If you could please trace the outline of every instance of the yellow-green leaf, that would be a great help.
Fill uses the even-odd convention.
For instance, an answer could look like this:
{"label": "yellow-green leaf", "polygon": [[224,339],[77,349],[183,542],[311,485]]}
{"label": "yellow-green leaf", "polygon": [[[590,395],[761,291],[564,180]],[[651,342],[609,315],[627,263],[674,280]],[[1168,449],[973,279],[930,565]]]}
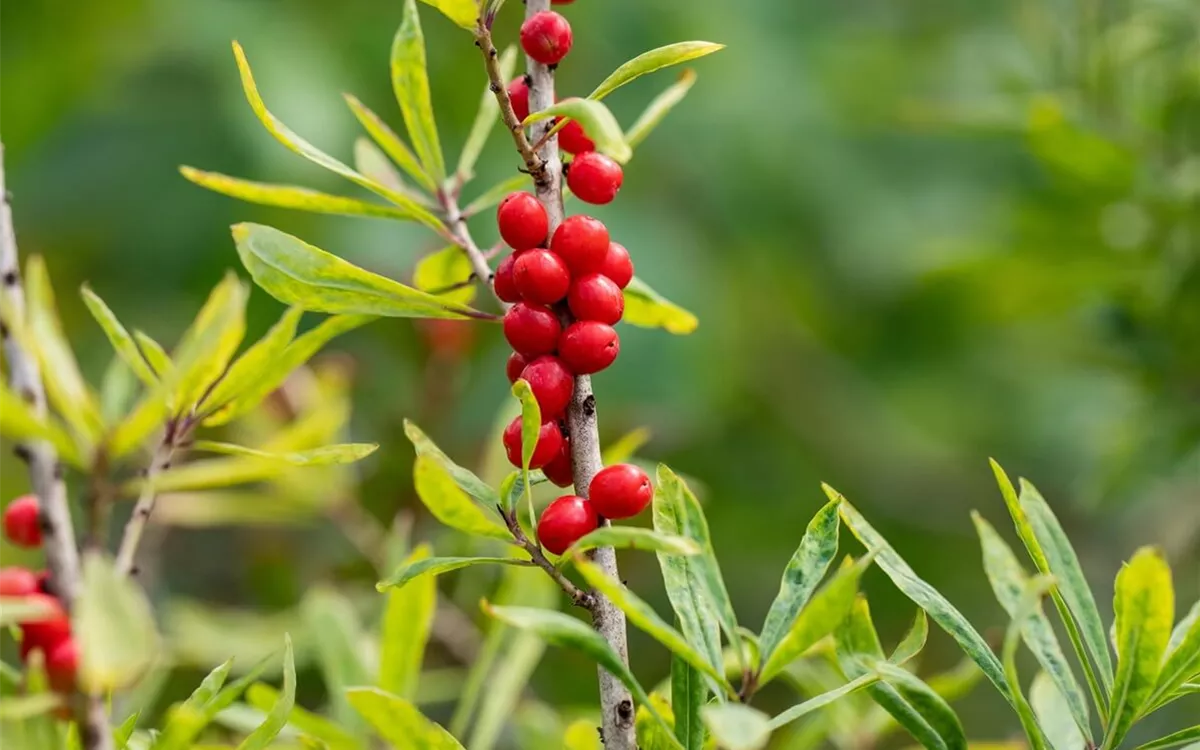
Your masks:
{"label": "yellow-green leaf", "polygon": [[283,662],[283,685],[282,692],[268,713],[264,721],[238,746],[238,750],[261,750],[268,747],[288,722],[295,702],[296,675],[291,637],[285,633],[285,644]]}
{"label": "yellow-green leaf", "polygon": [[683,335],[692,333],[698,325],[698,320],[693,314],[666,299],[642,281],[635,277],[624,291],[625,303],[624,322],[640,327],[653,328],[661,328],[672,334]]}
{"label": "yellow-green leaf", "polygon": [[375,452],[379,446],[374,443],[354,443],[333,445],[299,451],[279,453],[214,441],[198,440],[192,446],[195,450],[258,458],[299,466],[324,466],[348,464],[358,461]]}
{"label": "yellow-green leaf", "polygon": [[579,719],[569,724],[565,732],[563,742],[565,750],[604,750],[597,731],[595,720]]}
{"label": "yellow-green leaf", "polygon": [[413,422],[405,420],[404,425],[406,435],[412,444],[418,456],[426,456],[436,462],[446,470],[458,486],[483,507],[489,509],[495,508],[501,501],[496,491],[471,471],[455,463]]}
{"label": "yellow-green leaf", "polygon": [[[393,588],[388,594],[380,631],[379,687],[400,697],[411,699],[415,691],[437,603],[436,579],[431,575],[415,580],[412,585]],[[429,545],[419,545],[405,561],[407,565],[430,558],[431,551]]]}
{"label": "yellow-green leaf", "polygon": [[476,284],[472,283],[474,271],[470,261],[463,250],[457,246],[452,245],[424,256],[418,262],[414,270],[413,283],[417,289],[457,304],[467,305],[475,298]]}
{"label": "yellow-green leaf", "polygon": [[[479,107],[461,154],[456,172],[460,181],[464,183],[470,180],[474,175],[474,166],[499,116],[499,105],[489,85],[484,87]],[[512,78],[516,60],[516,46],[510,45],[500,57],[499,64],[502,80],[507,82]],[[472,7],[471,14],[478,17],[478,10],[475,0],[440,0],[445,4],[468,5]],[[423,0],[431,4],[436,4],[436,0]],[[470,21],[470,26],[474,27],[474,21]]]}
{"label": "yellow-green leaf", "polygon": [[87,307],[102,329],[116,352],[142,382],[149,386],[157,385],[158,379],[138,347],[137,343],[102,299],[85,284],[81,289],[81,295]]}
{"label": "yellow-green leaf", "polygon": [[625,134],[625,139],[631,149],[635,149],[661,122],[672,109],[684,98],[696,81],[695,71],[688,69],[681,72],[676,82],[655,97]]}
{"label": "yellow-green leaf", "polygon": [[[326,717],[309,711],[299,706],[293,706],[288,724],[306,737],[325,743],[329,750],[362,750],[363,744],[350,733]],[[245,691],[245,700],[247,704],[260,711],[267,713],[279,701],[281,694],[279,690],[263,682],[255,682]]]}
{"label": "yellow-green leaf", "polygon": [[0,596],[0,627],[8,627],[30,622],[38,622],[55,617],[59,614],[58,610],[42,600],[11,596]]}
{"label": "yellow-green leaf", "polygon": [[562,556],[564,561],[574,559],[576,555],[588,550],[603,547],[652,551],[670,555],[696,555],[703,551],[701,546],[693,540],[686,537],[670,534],[666,534],[647,528],[624,526],[603,526],[587,534],[575,542]]}
{"label": "yellow-green leaf", "polygon": [[511,535],[507,529],[492,519],[461,490],[446,469],[434,459],[423,455],[418,455],[414,467],[414,482],[418,496],[434,517],[447,526],[469,534],[511,541]]}
{"label": "yellow-green leaf", "polygon": [[15,441],[36,440],[44,440],[50,443],[64,460],[73,465],[82,467],[85,463],[74,441],[55,417],[49,414],[38,415],[31,406],[15,394],[5,385],[0,382],[0,435]]}
{"label": "yellow-green leaf", "polygon": [[155,340],[143,331],[135,330],[133,335],[141,353],[153,370],[157,378],[162,379],[168,377],[174,368],[172,361],[164,348]]}
{"label": "yellow-green leaf", "polygon": [[356,216],[365,216],[409,220],[416,218],[412,212],[396,206],[376,204],[353,198],[333,195],[298,186],[257,182],[242,179],[218,173],[202,171],[188,166],[182,166],[179,171],[189,181],[215,192],[251,203],[293,209],[315,213]]}
{"label": "yellow-green leaf", "polygon": [[159,639],[150,605],[144,594],[133,581],[117,572],[110,559],[93,551],[84,555],[82,567],[82,587],[74,609],[73,630],[80,642],[81,661],[80,681],[87,689],[101,693],[129,686],[146,671],[158,655]]}
{"label": "yellow-green leaf", "polygon": [[403,587],[412,581],[426,575],[434,576],[471,566],[483,564],[491,564],[521,566],[531,565],[530,561],[515,558],[497,557],[437,557],[412,560],[404,562],[387,578],[377,583],[376,588],[381,592],[391,589]]}
{"label": "yellow-green leaf", "polygon": [[468,30],[474,30],[479,16],[479,3],[475,0],[421,0],[427,4],[439,10],[449,19],[461,27]]}
{"label": "yellow-green leaf", "polygon": [[405,0],[402,21],[393,41],[390,62],[392,86],[414,148],[426,172],[436,185],[445,181],[445,167],[432,107],[426,59],[425,43],[415,0]]}
{"label": "yellow-green leaf", "polygon": [[248,296],[247,286],[230,271],[213,290],[192,324],[184,334],[172,357],[175,364],[173,391],[175,403],[184,408],[194,405],[223,373],[238,348],[245,333],[245,308]]}
{"label": "yellow-green leaf", "polygon": [[536,528],[537,520],[532,497],[532,488],[529,475],[530,469],[529,465],[538,443],[542,424],[540,407],[528,382],[519,378],[512,386],[511,392],[521,403],[521,454],[522,458],[521,475],[528,503],[529,521],[531,528]]}
{"label": "yellow-green leaf", "polygon": [[361,727],[361,720],[353,708],[347,688],[372,682],[364,656],[365,637],[359,617],[352,602],[342,593],[333,589],[321,587],[309,590],[302,601],[300,608],[305,624],[316,648],[318,661],[325,686],[329,696],[329,709],[331,716],[343,726],[357,732]]}
{"label": "yellow-green leaf", "polygon": [[627,462],[635,456],[637,452],[650,440],[651,433],[648,427],[638,427],[626,433],[605,448],[602,453],[602,463],[606,466],[614,464]]}
{"label": "yellow-green leaf", "polygon": [[462,745],[441,726],[424,716],[411,702],[380,689],[359,687],[347,690],[347,697],[351,705],[374,729],[385,740],[400,750],[462,750]]}
{"label": "yellow-green leaf", "polygon": [[[156,492],[174,492],[211,489],[266,480],[280,475],[292,468],[288,463],[281,461],[270,461],[259,458],[235,457],[227,458],[195,460],[170,469],[157,475],[152,482]],[[147,479],[135,479],[125,484],[124,489],[131,492],[138,492],[145,486]]]}
{"label": "yellow-green leaf", "polygon": [[1118,574],[1115,585],[1114,603],[1117,661],[1110,710],[1110,725],[1105,746],[1117,747],[1140,714],[1154,691],[1174,623],[1174,592],[1169,567],[1159,551],[1151,547],[1140,548]]}
{"label": "yellow-green leaf", "polygon": [[725,45],[702,41],[685,41],[657,48],[641,54],[620,66],[601,83],[587,98],[599,101],[621,86],[643,75],[674,65],[704,56],[723,49]]}
{"label": "yellow-green leaf", "polygon": [[553,117],[562,117],[577,121],[595,143],[596,150],[609,156],[615,160],[624,163],[630,158],[632,152],[616,119],[607,107],[595,99],[569,98],[560,101],[545,109],[530,114],[523,122],[527,125]]}
{"label": "yellow-green leaf", "polygon": [[[356,97],[348,93],[343,95],[353,114],[370,136],[388,156],[420,185],[430,192],[436,192],[437,186],[404,141],[373,111],[367,107]],[[390,184],[379,179],[384,186]],[[397,192],[407,192],[402,189]]]}
{"label": "yellow-green leaf", "polygon": [[224,405],[257,383],[265,372],[271,368],[291,343],[303,311],[300,307],[291,307],[265,335],[242,354],[228,369],[214,388],[203,398],[202,405],[209,411]]}
{"label": "yellow-green leaf", "polygon": [[729,750],[760,750],[766,746],[772,731],[770,717],[758,710],[746,705],[735,703],[726,703],[707,706],[702,710],[701,715],[705,724],[721,748]]}

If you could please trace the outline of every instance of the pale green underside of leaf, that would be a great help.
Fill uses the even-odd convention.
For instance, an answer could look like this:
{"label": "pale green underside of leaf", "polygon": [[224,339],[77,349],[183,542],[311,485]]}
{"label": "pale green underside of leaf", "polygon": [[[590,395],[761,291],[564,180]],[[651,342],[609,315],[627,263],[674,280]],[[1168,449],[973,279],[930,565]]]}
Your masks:
{"label": "pale green underside of leaf", "polygon": [[760,750],[766,746],[772,730],[771,720],[768,715],[752,707],[736,703],[705,706],[701,713],[704,722],[720,747],[730,750]]}
{"label": "pale green underside of leaf", "polygon": [[428,575],[434,576],[471,566],[489,564],[520,566],[530,566],[532,562],[516,558],[502,557],[434,557],[405,562],[387,578],[376,584],[377,590],[384,591],[390,588],[402,587],[421,576]]}
{"label": "pale green underside of leaf", "polygon": [[607,155],[619,162],[624,163],[631,157],[632,152],[625,140],[623,132],[615,117],[605,105],[593,99],[570,98],[562,100],[547,108],[530,114],[523,123],[527,125],[553,117],[567,118],[577,121],[583,128],[594,143],[597,151]]}
{"label": "pale green underside of leaf", "polygon": [[632,325],[649,328],[661,328],[672,334],[683,335],[692,333],[698,327],[698,320],[693,314],[664,298],[636,276],[624,290],[625,306],[623,321]]}
{"label": "pale green underside of leaf", "polygon": [[459,531],[472,535],[511,541],[511,533],[470,499],[456,483],[445,467],[434,458],[418,454],[414,467],[414,482],[418,496],[434,517],[444,524]]}
{"label": "pale green underside of leaf", "polygon": [[610,525],[599,528],[587,534],[575,542],[562,556],[564,561],[572,560],[577,555],[585,551],[601,547],[610,547],[658,552],[673,555],[698,555],[703,550],[695,541],[681,536],[660,533],[646,528]]}
{"label": "pale green underside of leaf", "polygon": [[702,750],[706,734],[700,713],[706,704],[709,691],[708,687],[700,672],[677,655],[673,655],[671,674],[671,707],[673,711],[673,723],[675,736],[686,750]]}
{"label": "pale green underside of leaf", "polygon": [[618,88],[643,75],[704,56],[723,49],[725,45],[702,41],[684,41],[657,48],[641,54],[623,64],[598,85],[587,98],[599,101]]}
{"label": "pale green underside of leaf", "polygon": [[[420,186],[431,193],[436,191],[437,186],[424,170],[417,157],[397,134],[375,113],[354,96],[348,93],[343,95],[352,112],[377,145]],[[418,201],[424,196],[412,190],[416,194],[409,196]],[[402,186],[397,190],[407,194],[407,189]],[[381,180],[386,185],[390,184]]]}
{"label": "pale green underside of leaf", "polygon": [[1085,747],[1084,737],[1072,716],[1070,709],[1055,683],[1045,671],[1041,671],[1035,676],[1030,689],[1030,703],[1037,720],[1053,750],[1079,750]]}
{"label": "pale green underside of leaf", "polygon": [[413,284],[418,289],[456,304],[467,305],[475,298],[477,287],[473,280],[474,270],[469,259],[461,248],[451,245],[423,256],[416,264],[413,274]]}
{"label": "pale green underside of leaf", "polygon": [[110,559],[97,553],[88,553],[83,558],[81,590],[74,609],[73,631],[78,639],[81,653],[80,682],[88,688],[101,693],[129,686],[146,671],[157,654],[159,639],[150,604],[136,583],[118,573]]}
{"label": "pale green underside of leaf", "polygon": [[489,510],[496,508],[500,501],[500,497],[496,491],[471,471],[455,463],[413,422],[405,420],[404,425],[405,433],[419,456],[428,456],[443,466],[461,489],[474,499],[480,506]]}
{"label": "pale green underside of leaf", "polygon": [[1178,731],[1154,741],[1139,746],[1134,750],[1163,750],[1181,745],[1189,744],[1187,750],[1191,750],[1196,746],[1188,743],[1200,743],[1200,725],[1196,725]]}

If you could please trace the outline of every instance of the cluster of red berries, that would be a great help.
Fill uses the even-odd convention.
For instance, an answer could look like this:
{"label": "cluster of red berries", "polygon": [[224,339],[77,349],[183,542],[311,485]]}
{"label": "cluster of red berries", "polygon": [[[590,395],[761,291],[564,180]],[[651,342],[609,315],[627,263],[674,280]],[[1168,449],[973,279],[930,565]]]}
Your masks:
{"label": "cluster of red berries", "polygon": [[[50,684],[57,691],[66,693],[74,690],[79,658],[77,645],[71,634],[70,621],[58,598],[49,593],[47,586],[48,575],[44,572],[35,572],[23,567],[0,567],[0,597],[17,598],[42,605],[50,614],[42,620],[21,623],[21,658],[26,661],[34,649],[42,651]],[[42,539],[37,496],[27,495],[15,499],[5,510],[3,517],[4,532],[8,540],[16,546],[31,548],[40,547]]]}

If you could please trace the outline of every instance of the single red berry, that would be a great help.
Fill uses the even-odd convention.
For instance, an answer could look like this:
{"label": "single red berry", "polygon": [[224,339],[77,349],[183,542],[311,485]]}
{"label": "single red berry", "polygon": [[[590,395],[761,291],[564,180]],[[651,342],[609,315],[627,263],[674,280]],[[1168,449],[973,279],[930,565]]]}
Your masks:
{"label": "single red berry", "polygon": [[513,253],[505,258],[498,264],[493,281],[494,292],[502,301],[513,303],[521,300],[521,296],[516,287],[513,275],[513,270],[517,253]]}
{"label": "single red berry", "polygon": [[506,374],[510,383],[515,383],[521,376],[522,372],[528,363],[527,359],[519,353],[514,352],[509,357],[506,364]]}
{"label": "single red berry", "polygon": [[505,314],[503,320],[503,329],[506,340],[515,351],[529,358],[551,353],[555,350],[561,330],[561,326],[557,317],[548,307],[526,302],[516,302]]}
{"label": "single red berry", "polygon": [[58,599],[48,594],[37,593],[29,596],[26,601],[42,603],[50,613],[45,619],[21,624],[23,635],[21,651],[22,658],[26,658],[29,652],[37,647],[47,654],[62,641],[70,637],[70,621]]}
{"label": "single red berry", "polygon": [[620,349],[619,337],[611,326],[597,321],[577,321],[566,328],[560,337],[558,345],[560,357],[572,371],[578,374],[592,374],[607,368],[618,356]]}
{"label": "single red berry", "polygon": [[[540,469],[554,459],[560,453],[563,437],[556,422],[549,421],[542,424],[530,463],[530,469]],[[502,437],[508,460],[517,468],[522,467],[522,421],[519,415],[505,429]]]}
{"label": "single red berry", "polygon": [[602,222],[592,217],[584,215],[576,215],[568,218],[557,228],[551,240],[550,249],[564,260],[573,275],[581,275],[598,270],[603,265],[610,241],[608,230]]}
{"label": "single red berry", "polygon": [[40,592],[39,585],[39,575],[26,568],[13,566],[0,569],[0,597],[23,597]]}
{"label": "single red berry", "polygon": [[588,496],[596,510],[601,516],[611,519],[624,519],[638,515],[648,506],[653,497],[653,489],[649,476],[640,468],[630,464],[616,464],[603,469],[595,475],[589,486]]}
{"label": "single red berry", "polygon": [[567,181],[569,187],[576,197],[587,203],[594,204],[608,204],[615,198],[622,184],[624,171],[616,161],[605,155],[592,151],[578,156],[571,162],[567,171]]}
{"label": "single red berry", "polygon": [[6,537],[16,546],[31,548],[39,546],[42,541],[42,535],[39,518],[39,504],[36,495],[29,494],[14,499],[5,509],[3,517],[3,524]]}
{"label": "single red berry", "polygon": [[595,151],[595,143],[587,135],[579,121],[571,120],[558,133],[558,142],[561,149],[572,154],[580,154]]}
{"label": "single red berry", "polygon": [[536,61],[546,65],[554,65],[560,62],[570,50],[572,43],[572,32],[569,22],[561,15],[553,11],[541,11],[528,18],[522,25],[520,31],[520,39],[522,47],[529,56]]}
{"label": "single red berry", "polygon": [[74,691],[79,661],[79,654],[77,645],[73,638],[69,637],[50,649],[46,655],[45,667],[51,687],[56,691],[62,693],[68,693]]}
{"label": "single red berry", "polygon": [[578,278],[571,285],[568,297],[568,303],[571,311],[577,320],[590,320],[613,325],[621,319],[624,309],[624,296],[621,289],[614,281],[599,273],[593,273]]}
{"label": "single red berry", "polygon": [[554,554],[561,554],[580,538],[597,528],[599,521],[596,511],[587,499],[573,495],[561,496],[551,503],[542,514],[537,527],[538,539],[543,547]]}
{"label": "single red berry", "polygon": [[564,438],[559,455],[541,469],[550,482],[560,487],[570,487],[573,483],[573,472],[570,451],[570,438]]}
{"label": "single red berry", "polygon": [[548,305],[558,302],[565,297],[570,286],[571,276],[566,263],[556,254],[546,249],[536,248],[521,253],[514,263],[512,271],[513,279],[517,289],[525,301]]}
{"label": "single red berry", "polygon": [[530,113],[529,104],[529,87],[527,77],[523,75],[514,79],[508,84],[507,89],[511,104],[518,119],[522,121],[526,119]]}
{"label": "single red berry", "polygon": [[554,419],[565,411],[573,394],[574,386],[574,375],[559,358],[547,355],[531,360],[519,377],[528,383],[539,405],[543,419]]}
{"label": "single red berry", "polygon": [[510,194],[501,201],[497,210],[497,220],[500,233],[505,242],[516,251],[524,250],[540,246],[546,239],[549,229],[549,221],[545,210],[536,197],[526,192],[515,192]]}
{"label": "single red berry", "polygon": [[632,280],[634,272],[634,267],[627,249],[622,245],[611,241],[604,260],[599,272],[616,283],[618,287],[624,289]]}

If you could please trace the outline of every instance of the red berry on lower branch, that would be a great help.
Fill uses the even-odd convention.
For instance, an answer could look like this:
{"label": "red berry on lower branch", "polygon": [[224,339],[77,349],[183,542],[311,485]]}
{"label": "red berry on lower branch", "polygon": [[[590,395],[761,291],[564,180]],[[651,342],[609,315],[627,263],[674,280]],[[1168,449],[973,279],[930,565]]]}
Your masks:
{"label": "red berry on lower branch", "polygon": [[26,568],[13,566],[0,569],[0,597],[24,597],[32,594],[39,593],[39,575]]}
{"label": "red berry on lower branch", "polygon": [[577,321],[566,328],[560,337],[558,345],[559,356],[575,374],[589,374],[601,371],[611,365],[618,355],[620,350],[619,338],[612,326],[596,321]]}
{"label": "red berry on lower branch", "polygon": [[624,313],[624,296],[622,290],[614,281],[598,272],[580,277],[571,285],[568,297],[569,308],[576,319],[597,321],[611,325],[619,321]]}
{"label": "red berry on lower branch", "polygon": [[513,272],[517,252],[506,257],[498,264],[493,281],[493,286],[496,296],[506,302],[513,303],[521,300],[520,292],[516,288]]}
{"label": "red berry on lower branch", "polygon": [[539,406],[543,419],[554,419],[561,415],[569,405],[574,389],[574,375],[559,358],[551,355],[544,355],[533,360],[526,366],[519,377],[527,381]]}
{"label": "red berry on lower branch", "polygon": [[540,246],[547,236],[549,229],[549,221],[545,210],[536,197],[526,192],[513,192],[503,199],[497,208],[497,220],[501,237],[515,250],[525,250]]}
{"label": "red berry on lower branch", "polygon": [[571,275],[566,264],[558,255],[548,250],[536,248],[521,253],[514,262],[512,273],[517,290],[526,301],[548,305],[558,302],[566,296],[570,285]]}
{"label": "red berry on lower branch", "polygon": [[546,65],[554,65],[560,62],[570,50],[573,41],[571,26],[563,16],[553,11],[539,11],[524,21],[520,30],[520,39],[522,47],[529,56],[536,61]]}
{"label": "red berry on lower branch", "polygon": [[56,692],[67,693],[74,691],[79,662],[79,653],[77,644],[73,638],[69,637],[50,649],[46,656],[45,668],[51,686]]}
{"label": "red berry on lower branch", "polygon": [[560,453],[552,461],[541,469],[549,481],[560,487],[569,487],[574,483],[570,449],[570,438],[564,438]]}
{"label": "red berry on lower branch", "polygon": [[566,218],[555,231],[551,240],[550,249],[565,261],[573,275],[580,275],[598,270],[603,264],[610,242],[609,233],[604,224],[597,219],[584,215],[577,215]]}
{"label": "red berry on lower branch", "polygon": [[[556,422],[550,421],[542,423],[530,463],[530,469],[540,469],[554,459],[560,452],[563,439],[561,432]],[[503,441],[508,459],[515,467],[520,468],[522,464],[522,421],[519,415],[507,426],[503,434]]]}
{"label": "red berry on lower branch", "polygon": [[595,143],[586,135],[586,131],[578,121],[570,120],[558,134],[558,142],[561,149],[572,154],[580,154],[595,151]]}
{"label": "red berry on lower branch", "polygon": [[579,496],[569,495],[560,497],[551,503],[543,512],[538,523],[537,531],[538,539],[543,547],[554,554],[561,555],[576,541],[597,528],[599,520],[595,510],[588,500]]}
{"label": "red berry on lower branch", "polygon": [[5,535],[14,545],[29,548],[40,546],[42,542],[42,534],[39,518],[39,503],[36,495],[28,494],[14,499],[5,509],[3,516],[3,523]]}
{"label": "red berry on lower branch", "polygon": [[528,363],[528,360],[519,353],[514,352],[509,357],[506,364],[506,374],[510,383],[515,383],[521,376],[522,372]]}
{"label": "red berry on lower branch", "polygon": [[634,267],[628,251],[623,245],[611,241],[599,272],[613,281],[623,290],[628,285],[634,276]]}
{"label": "red berry on lower branch", "polygon": [[623,182],[623,170],[617,162],[609,157],[597,152],[582,153],[571,161],[567,173],[568,186],[574,195],[588,204],[608,204],[615,198]]}
{"label": "red berry on lower branch", "polygon": [[588,495],[597,513],[606,518],[615,519],[629,518],[638,515],[648,506],[653,497],[653,488],[648,475],[639,467],[629,464],[617,464],[601,469],[590,482]]}
{"label": "red berry on lower branch", "polygon": [[503,325],[504,334],[512,349],[528,358],[551,353],[555,350],[561,331],[561,326],[554,312],[544,306],[526,302],[517,302],[504,314]]}

